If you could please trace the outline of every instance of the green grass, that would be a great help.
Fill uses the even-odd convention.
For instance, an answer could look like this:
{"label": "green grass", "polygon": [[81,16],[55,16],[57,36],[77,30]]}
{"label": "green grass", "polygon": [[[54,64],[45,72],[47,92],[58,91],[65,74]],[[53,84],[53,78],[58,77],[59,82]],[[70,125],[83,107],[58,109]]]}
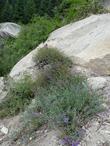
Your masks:
{"label": "green grass", "polygon": [[[40,66],[41,66],[42,63],[42,69],[41,67],[40,69],[41,73],[37,76],[36,74],[36,81],[33,81],[29,78],[31,77],[25,77],[24,79],[17,82],[13,82],[10,84],[8,84],[9,88],[8,86],[9,89],[6,100],[0,104],[0,117],[3,118],[7,116],[13,116],[23,111],[30,102],[39,88],[44,87],[51,83],[53,80],[57,80],[59,76],[63,78],[68,72],[69,71],[68,69],[69,67],[72,63],[70,59],[57,50],[55,49],[48,48],[48,49],[43,48],[38,51],[37,55],[35,55],[34,60],[35,60],[37,65]],[[45,65],[49,65],[52,66],[46,69],[43,68]]]}
{"label": "green grass", "polygon": [[[24,120],[26,124],[25,128],[28,127],[33,131],[39,128],[40,125],[46,124],[50,127],[53,128],[57,127],[58,128],[62,131],[63,131],[63,136],[68,136],[75,140],[77,139],[80,140],[80,136],[76,134],[78,133],[78,132],[85,123],[97,113],[102,110],[102,109],[101,105],[102,101],[101,97],[100,97],[94,93],[90,92],[87,85],[86,78],[82,76],[75,75],[71,75],[69,71],[71,63],[71,61],[63,54],[57,50],[55,50],[51,48],[43,48],[38,51],[38,53],[34,59],[39,66],[44,76],[43,77],[41,73],[41,78],[38,78],[37,82],[35,83],[43,83],[39,81],[44,81],[44,85],[46,86],[39,86],[36,91],[37,91],[35,97],[34,102],[32,102],[27,110],[25,117],[24,115]],[[49,67],[49,70],[47,74],[50,78],[50,72],[56,72],[55,76],[52,76],[48,82],[48,78],[44,78],[45,74],[45,66],[48,66],[46,65],[51,65],[52,67]],[[66,72],[62,72],[62,70],[61,66],[63,66],[63,62],[65,65],[66,63],[70,62],[69,66],[65,66]],[[53,69],[54,65],[58,65],[60,63],[61,67]],[[61,68],[60,70],[58,69]],[[29,128],[28,131],[29,133]]]}
{"label": "green grass", "polygon": [[35,91],[34,90],[34,82],[32,82],[30,78],[27,77],[21,81],[17,82],[18,83],[10,81],[13,83],[7,85],[9,86],[8,89],[9,90],[7,96],[3,102],[1,103],[0,104],[0,118],[8,117],[17,115],[20,112],[24,111],[24,110],[30,102],[34,96]]}
{"label": "green grass", "polygon": [[27,25],[23,25],[22,28],[21,33],[20,33],[18,38],[16,39],[9,39],[5,40],[4,45],[5,46],[1,48],[3,49],[0,49],[0,76],[2,76],[7,75],[15,64],[26,55],[31,51],[37,47],[40,43],[45,41],[48,37],[49,33],[51,32],[60,26],[60,24],[57,20],[48,18],[40,17],[35,17],[37,18],[33,18],[32,22],[31,22]]}
{"label": "green grass", "polygon": [[33,58],[36,63],[37,67],[38,66],[42,73],[42,77],[44,75],[47,83],[50,80],[56,79],[56,81],[59,77],[63,77],[62,78],[66,76],[67,73],[68,75],[69,69],[72,65],[73,64],[72,61],[61,52],[54,48],[42,48],[40,49],[39,49],[37,53],[34,57],[35,58]]}
{"label": "green grass", "polygon": [[[71,75],[66,78],[60,80],[60,79],[56,82],[52,83],[47,87],[40,89],[38,93],[37,91],[36,98],[36,106],[34,109],[36,110],[33,112],[41,112],[43,116],[45,123],[48,123],[53,129],[53,126],[59,128],[63,129],[65,137],[67,134],[68,136],[76,138],[77,135],[76,134],[81,127],[86,123],[88,119],[95,115],[95,114],[101,110],[101,105],[100,107],[101,102],[101,98],[96,95],[92,93],[93,94],[90,93],[87,87],[86,81],[83,77],[77,76],[71,76]],[[68,120],[68,122],[65,121],[65,118],[69,119]]]}
{"label": "green grass", "polygon": [[103,7],[102,7],[100,3],[102,1],[100,0],[63,0],[61,4],[58,9],[58,12],[55,14],[62,19],[64,24],[66,24],[72,22],[77,21],[91,15],[91,14],[95,14],[104,13],[105,11]]}
{"label": "green grass", "polygon": [[40,43],[45,41],[48,37],[49,34],[54,30],[62,26],[71,22],[77,21],[90,15],[104,12],[103,8],[98,4],[100,3],[95,0],[93,3],[93,0],[63,0],[60,5],[56,9],[54,13],[55,13],[55,17],[51,18],[47,17],[39,17],[41,16],[34,17],[30,23],[26,25],[22,25],[22,29],[20,34],[18,38],[16,39],[9,39],[5,41],[4,42],[4,48],[3,45],[1,50],[0,48],[0,76],[2,76],[7,75],[15,64],[22,58],[32,50],[36,48]]}
{"label": "green grass", "polygon": [[[86,122],[98,112],[101,111],[101,98],[95,94],[90,92],[87,85],[86,78],[81,76],[75,75],[70,75],[70,68],[72,64],[71,60],[63,54],[57,50],[50,48],[41,48],[35,56],[34,60],[39,67],[41,73],[34,82],[27,76],[25,79],[11,85],[6,99],[3,103],[0,104],[0,118],[2,118],[16,115],[21,112],[25,111],[24,114],[25,131],[20,135],[32,132],[37,129],[41,126],[45,124],[53,128],[57,127],[63,131],[63,136],[68,136],[75,140],[81,138],[77,133]],[[33,103],[32,101],[33,97],[34,99]]]}
{"label": "green grass", "polygon": [[[102,110],[101,103],[102,103],[101,98],[95,94],[90,92],[88,88],[87,83],[85,78],[80,76],[71,75],[70,71],[72,64],[71,60],[62,53],[55,49],[49,48],[41,48],[35,56],[34,59],[41,73],[37,77],[36,81],[34,83],[29,77],[16,83],[9,84],[9,90],[5,101],[0,104],[0,118],[3,118],[17,115],[21,112],[24,112],[25,131],[21,131],[21,136],[26,134],[32,132],[40,127],[45,124],[52,128],[56,127],[60,129],[63,133],[63,137],[68,136],[75,140],[80,139],[80,135],[78,135],[78,132],[87,121],[94,116],[98,112]],[[64,0],[62,4],[58,8],[55,12],[55,18],[39,17],[35,17],[28,25],[22,26],[22,31],[17,39],[11,39],[1,40],[4,45],[0,46],[0,77],[8,74],[13,66],[22,58],[41,43],[45,41],[48,37],[49,33],[57,28],[74,21],[79,20],[88,16],[92,14],[100,13],[104,12],[103,8],[97,3],[97,0],[94,1],[90,0],[88,2],[85,0]],[[34,103],[32,101],[34,97]]]}
{"label": "green grass", "polygon": [[64,55],[63,53],[58,51],[58,49],[52,48],[41,48],[43,49],[39,49],[38,52],[35,57],[35,60],[39,66],[41,63],[42,67],[48,64],[55,64],[60,63],[61,64],[65,64],[65,66],[68,66],[69,64],[73,64],[72,63],[69,58]]}

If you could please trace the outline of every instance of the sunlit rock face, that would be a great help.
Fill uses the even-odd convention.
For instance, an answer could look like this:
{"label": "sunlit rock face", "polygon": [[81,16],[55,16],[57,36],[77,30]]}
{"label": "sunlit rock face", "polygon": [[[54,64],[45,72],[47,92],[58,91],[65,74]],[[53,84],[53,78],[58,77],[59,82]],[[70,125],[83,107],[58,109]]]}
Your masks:
{"label": "sunlit rock face", "polygon": [[20,26],[14,23],[8,22],[4,23],[0,23],[0,36],[1,38],[10,37],[17,37],[20,31]]}
{"label": "sunlit rock face", "polygon": [[0,77],[0,104],[5,97],[6,97],[7,93],[7,91],[5,89],[5,81],[3,77]]}
{"label": "sunlit rock face", "polygon": [[57,30],[52,33],[51,34],[46,43],[48,44],[48,46],[57,48],[61,51],[62,51],[67,55],[73,59],[78,64],[92,68],[95,71],[101,74],[108,75],[110,75],[110,30],[110,14],[103,14],[101,15],[94,15],[82,20],[75,23],[72,23],[61,28]]}
{"label": "sunlit rock face", "polygon": [[[104,97],[104,102],[102,106],[105,110],[97,115],[85,125],[81,128],[85,133],[85,134],[81,142],[80,146],[109,146],[110,144],[110,30],[110,14],[103,14],[101,15],[94,15],[82,20],[65,26],[51,33],[49,37],[45,43],[43,43],[34,50],[32,51],[26,56],[22,59],[14,66],[9,75],[14,79],[16,80],[21,78],[22,77],[26,74],[28,74],[32,76],[32,77],[36,77],[39,73],[37,66],[33,59],[34,55],[37,53],[38,49],[44,47],[44,48],[48,47],[55,48],[63,52],[72,59],[75,65],[74,66],[72,70],[72,73],[86,73],[88,77],[87,76],[88,87],[96,93],[97,93],[102,97]],[[36,140],[29,144],[29,146],[36,146],[36,144],[40,146],[53,146],[51,145],[57,146],[59,145],[53,142],[53,139],[57,141],[56,136],[56,134],[53,138],[54,133],[48,133],[50,134],[43,138],[43,140],[39,141]],[[3,144],[3,146],[8,145],[7,143]]]}
{"label": "sunlit rock face", "polygon": [[36,69],[35,64],[32,58],[33,58],[39,47],[41,48],[46,46],[48,47],[55,48],[64,53],[71,58],[76,65],[79,65],[84,67],[89,68],[95,72],[100,75],[110,75],[110,25],[110,14],[104,14],[100,15],[93,15],[87,18],[77,22],[69,24],[52,32],[47,40],[44,44],[42,44],[36,49],[31,52],[16,64],[13,68],[10,74],[11,77],[16,79],[17,78],[26,73],[31,73],[32,77],[35,73],[36,76]]}

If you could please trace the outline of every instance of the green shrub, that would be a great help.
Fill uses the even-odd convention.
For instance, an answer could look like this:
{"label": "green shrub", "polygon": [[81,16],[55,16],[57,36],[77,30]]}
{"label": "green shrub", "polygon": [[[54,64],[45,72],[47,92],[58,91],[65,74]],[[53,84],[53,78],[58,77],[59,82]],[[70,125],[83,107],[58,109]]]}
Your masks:
{"label": "green shrub", "polygon": [[[35,116],[34,118],[32,117],[28,124],[31,123],[37,118],[38,119],[44,124],[45,123],[52,128],[56,127],[62,130],[63,132],[63,136],[67,136],[71,137],[75,140],[80,138],[77,134],[78,132],[85,123],[93,116],[98,112],[101,111],[101,98],[95,94],[94,93],[90,93],[88,88],[87,87],[86,81],[83,77],[77,76],[68,76],[67,78],[61,79],[56,82],[54,82],[44,88],[41,88],[37,91],[35,99],[34,106],[32,106],[32,109],[29,109],[29,113],[31,110],[31,115],[41,113],[41,116]],[[33,125],[36,126],[33,128],[38,129],[37,125]]]}
{"label": "green shrub", "polygon": [[[43,48],[38,50],[38,54],[34,57],[34,59],[40,68],[42,74],[40,74],[35,82],[31,82],[30,78],[26,78],[20,82],[12,84],[9,91],[7,98],[4,102],[0,104],[0,117],[2,118],[8,116],[12,116],[17,114],[20,112],[25,110],[24,115],[24,127],[25,131],[19,135],[23,136],[24,134],[31,133],[37,129],[44,124],[46,124],[52,128],[57,127],[63,131],[63,136],[68,136],[75,140],[80,139],[80,135],[77,135],[78,132],[85,123],[93,116],[102,109],[101,104],[102,101],[100,97],[95,94],[90,92],[87,85],[86,78],[81,76],[74,75],[74,76],[70,74],[69,69],[72,64],[71,60],[63,54],[56,49],[48,48]],[[46,66],[49,70],[44,71]]]}
{"label": "green shrub", "polygon": [[[53,125],[64,129],[64,134],[69,136],[76,137],[76,133],[75,132],[79,130],[84,124],[84,122],[87,122],[87,120],[101,110],[101,105],[100,107],[101,99],[95,94],[90,92],[87,86],[86,79],[85,77],[79,76],[72,76],[69,71],[70,66],[71,67],[72,63],[70,59],[60,52],[58,50],[50,48],[43,48],[39,49],[34,59],[39,67],[47,78],[44,79],[48,82],[48,77],[49,78],[51,82],[42,88],[42,86],[38,91],[37,89],[36,98],[34,112],[38,112],[42,113],[44,119],[43,122],[46,123],[50,123],[51,127]],[[65,123],[65,119],[69,119],[67,123]],[[45,66],[47,66],[46,71],[45,73]]]}
{"label": "green shrub", "polygon": [[104,13],[105,11],[102,5],[101,6],[101,1],[103,0],[98,1],[100,0],[63,0],[61,4],[60,4],[58,9],[57,11],[57,15],[63,19],[63,23],[65,24],[75,21],[82,19],[92,14]]}
{"label": "green shrub", "polygon": [[5,44],[3,48],[3,45],[1,50],[0,48],[0,76],[3,76],[10,72],[11,68],[23,57],[36,47],[42,42],[46,40],[48,37],[49,33],[58,28],[68,23],[84,18],[89,15],[92,14],[100,13],[104,12],[103,8],[102,7],[97,0],[73,0],[62,0],[60,4],[59,3],[59,7],[54,10],[55,15],[56,16],[52,18],[46,17],[34,17],[30,23],[26,25],[23,25],[22,28],[21,32],[19,36],[16,40],[14,39],[9,39],[5,41]]}
{"label": "green shrub", "polygon": [[9,116],[13,116],[19,113],[20,112],[24,111],[24,110],[26,107],[30,102],[34,96],[35,91],[34,88],[34,84],[32,80],[31,82],[31,79],[26,77],[26,78],[16,83],[15,81],[15,83],[11,83],[10,86],[10,88],[7,95],[6,99],[1,103],[0,104],[0,118],[3,118]]}
{"label": "green shrub", "polygon": [[57,78],[61,77],[63,78],[67,73],[68,75],[69,69],[72,65],[72,61],[62,53],[56,49],[54,48],[42,48],[40,49],[39,49],[37,53],[34,57],[35,58],[33,58],[39,68],[40,70],[41,68],[42,76],[43,74],[46,80],[47,78],[47,83],[50,79],[50,81],[54,79],[59,79]]}
{"label": "green shrub", "polygon": [[55,29],[60,26],[60,24],[57,20],[53,19],[46,18],[42,17],[35,17],[30,24],[23,26],[22,27],[21,33],[20,33],[18,38],[16,40],[14,39],[9,39],[5,41],[5,44],[3,48],[1,49],[0,50],[0,76],[2,76],[6,75],[17,62],[26,55],[32,50],[36,48],[40,43],[46,40],[50,32],[51,32]]}
{"label": "green shrub", "polygon": [[35,61],[39,63],[37,64],[40,65],[43,67],[45,65],[51,64],[55,64],[59,63],[63,65],[64,64],[66,66],[68,66],[72,64],[72,63],[68,57],[67,57],[61,52],[54,48],[43,48],[39,49],[35,57]]}

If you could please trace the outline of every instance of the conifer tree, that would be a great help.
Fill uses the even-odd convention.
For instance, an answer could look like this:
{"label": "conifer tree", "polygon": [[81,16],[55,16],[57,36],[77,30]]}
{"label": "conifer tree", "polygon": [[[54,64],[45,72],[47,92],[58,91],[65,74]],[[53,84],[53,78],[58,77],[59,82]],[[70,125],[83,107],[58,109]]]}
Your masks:
{"label": "conifer tree", "polygon": [[24,9],[26,0],[16,0],[16,2],[14,8],[14,19],[15,21],[19,21],[24,22]]}
{"label": "conifer tree", "polygon": [[5,4],[3,8],[3,10],[1,14],[1,18],[2,22],[13,20],[13,9],[10,3],[9,4],[9,0],[6,0]]}
{"label": "conifer tree", "polygon": [[34,15],[36,13],[36,9],[34,0],[27,0],[25,5],[24,12],[24,19],[25,23],[29,22],[30,19],[31,21],[31,19]]}

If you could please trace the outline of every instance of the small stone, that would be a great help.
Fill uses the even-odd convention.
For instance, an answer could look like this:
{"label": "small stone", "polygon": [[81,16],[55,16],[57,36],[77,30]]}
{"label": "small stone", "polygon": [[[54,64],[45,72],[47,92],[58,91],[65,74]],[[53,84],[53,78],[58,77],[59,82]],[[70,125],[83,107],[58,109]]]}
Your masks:
{"label": "small stone", "polygon": [[31,142],[32,138],[32,137],[30,137],[29,139]]}
{"label": "small stone", "polygon": [[7,128],[3,126],[1,129],[1,132],[6,135],[7,133],[8,135],[8,128]]}
{"label": "small stone", "polygon": [[87,79],[88,84],[92,90],[97,91],[101,89],[102,90],[105,86],[106,88],[107,82],[106,78],[102,77],[91,77]]}
{"label": "small stone", "polygon": [[44,133],[47,133],[48,131],[49,130],[45,130]]}

